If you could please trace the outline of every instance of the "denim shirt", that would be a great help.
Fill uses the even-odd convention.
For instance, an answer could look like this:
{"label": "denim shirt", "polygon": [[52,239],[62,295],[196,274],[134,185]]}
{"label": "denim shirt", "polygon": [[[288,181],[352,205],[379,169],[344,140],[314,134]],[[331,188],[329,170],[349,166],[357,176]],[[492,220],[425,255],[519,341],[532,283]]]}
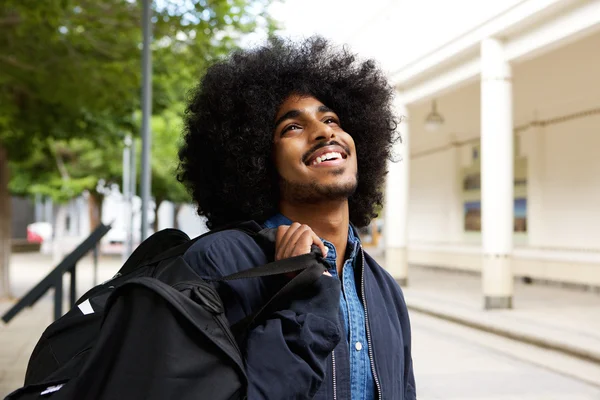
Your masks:
{"label": "denim shirt", "polygon": [[[351,400],[371,400],[375,398],[375,385],[370,362],[366,329],[365,311],[361,300],[358,294],[360,290],[357,285],[361,284],[360,280],[355,280],[355,272],[361,273],[355,269],[360,248],[360,241],[353,228],[349,225],[347,252],[350,256],[344,263],[342,271],[342,290],[340,298],[340,309],[346,333],[346,340],[349,347],[350,357]],[[328,249],[326,260],[330,265],[329,271],[333,277],[339,278],[336,266],[337,253],[334,245],[326,240],[322,239],[324,244]],[[276,214],[264,223],[265,228],[275,228],[281,225],[291,225],[292,221],[280,214]]]}

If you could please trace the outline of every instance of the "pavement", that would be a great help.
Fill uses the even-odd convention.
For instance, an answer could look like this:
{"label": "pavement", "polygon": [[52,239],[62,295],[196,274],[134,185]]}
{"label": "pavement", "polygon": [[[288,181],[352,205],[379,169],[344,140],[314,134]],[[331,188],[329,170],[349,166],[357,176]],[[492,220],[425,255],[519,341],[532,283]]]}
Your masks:
{"label": "pavement", "polygon": [[[403,289],[407,303],[415,321],[422,321],[425,314],[443,319],[457,325],[510,342],[511,346],[524,345],[538,350],[535,363],[558,372],[562,376],[570,376],[600,389],[600,293],[552,286],[532,285],[515,282],[514,309],[483,311],[480,278],[475,275],[421,267],[410,267],[409,282]],[[48,293],[36,306],[21,313],[8,324],[0,323],[0,398],[22,385],[29,356],[43,331],[52,321],[52,293]],[[13,293],[17,297],[22,296],[53,267],[50,256],[31,254],[13,254],[11,268]],[[93,271],[91,257],[87,257],[78,265],[78,291],[80,295],[93,285]],[[119,257],[100,257],[97,282],[107,280],[117,271],[122,263]],[[1,315],[13,305],[15,301],[0,301]],[[419,369],[415,359],[415,373],[425,376],[428,371]],[[65,277],[65,293],[68,293],[68,277]],[[468,399],[485,399],[489,397],[469,396]],[[423,342],[415,336],[414,340],[423,348]],[[560,356],[564,357],[559,362],[554,358]],[[542,396],[538,399],[554,398]],[[440,381],[438,387],[445,383]]]}
{"label": "pavement", "polygon": [[524,343],[413,311],[411,316],[413,364],[419,400],[600,400],[600,387],[589,382],[581,377],[600,377],[600,365],[577,359],[564,354]]}
{"label": "pavement", "polygon": [[526,284],[519,281],[515,282],[513,302],[513,310],[484,310],[480,276],[422,267],[411,267],[409,273],[408,286],[403,289],[409,310],[420,312],[551,350],[559,351],[581,359],[600,364],[600,293],[536,284]]}

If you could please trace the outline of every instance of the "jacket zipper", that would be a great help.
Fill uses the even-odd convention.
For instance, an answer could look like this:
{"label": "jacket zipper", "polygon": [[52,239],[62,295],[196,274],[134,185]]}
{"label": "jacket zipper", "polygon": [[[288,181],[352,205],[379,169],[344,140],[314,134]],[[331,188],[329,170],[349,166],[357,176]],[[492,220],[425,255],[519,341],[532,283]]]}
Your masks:
{"label": "jacket zipper", "polygon": [[[332,351],[332,355],[333,375],[333,400],[337,400],[337,393],[336,376],[335,355],[335,351]],[[343,281],[338,275],[338,279],[340,280],[341,286],[341,290],[342,296],[346,297],[345,296]]]}
{"label": "jacket zipper", "polygon": [[[362,257],[362,263],[361,280],[362,298],[365,311],[365,323],[366,327],[368,348],[370,360],[371,367],[377,390],[377,398],[381,400],[382,393],[380,383],[376,372],[374,360],[372,343],[371,338],[368,315],[366,299],[365,291],[364,276],[364,272],[366,265],[365,257],[364,256],[364,252],[361,245],[360,249]],[[335,389],[334,392],[335,395]]]}
{"label": "jacket zipper", "polygon": [[337,400],[337,395],[336,376],[336,372],[335,355],[335,351],[332,351],[332,356],[333,376],[333,400]]}

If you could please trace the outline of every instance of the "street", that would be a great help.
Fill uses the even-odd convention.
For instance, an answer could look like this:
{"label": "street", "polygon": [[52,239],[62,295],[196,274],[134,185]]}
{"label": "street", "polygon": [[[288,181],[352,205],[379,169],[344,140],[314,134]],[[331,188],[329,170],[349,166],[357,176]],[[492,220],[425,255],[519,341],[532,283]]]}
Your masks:
{"label": "street", "polygon": [[[600,388],[584,382],[579,378],[600,376],[600,366],[542,349],[462,326],[422,314],[413,311],[411,318],[413,337],[413,360],[419,400],[556,400],[600,400]],[[560,370],[559,372],[552,370],[547,366]]]}

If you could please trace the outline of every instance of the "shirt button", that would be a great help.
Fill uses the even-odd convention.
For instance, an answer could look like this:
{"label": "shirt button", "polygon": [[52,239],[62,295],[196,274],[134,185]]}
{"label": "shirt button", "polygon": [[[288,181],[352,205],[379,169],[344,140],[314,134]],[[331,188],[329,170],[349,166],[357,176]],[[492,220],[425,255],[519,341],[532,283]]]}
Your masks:
{"label": "shirt button", "polygon": [[355,344],[355,348],[357,351],[361,351],[362,349],[362,344],[360,342],[356,342]]}

